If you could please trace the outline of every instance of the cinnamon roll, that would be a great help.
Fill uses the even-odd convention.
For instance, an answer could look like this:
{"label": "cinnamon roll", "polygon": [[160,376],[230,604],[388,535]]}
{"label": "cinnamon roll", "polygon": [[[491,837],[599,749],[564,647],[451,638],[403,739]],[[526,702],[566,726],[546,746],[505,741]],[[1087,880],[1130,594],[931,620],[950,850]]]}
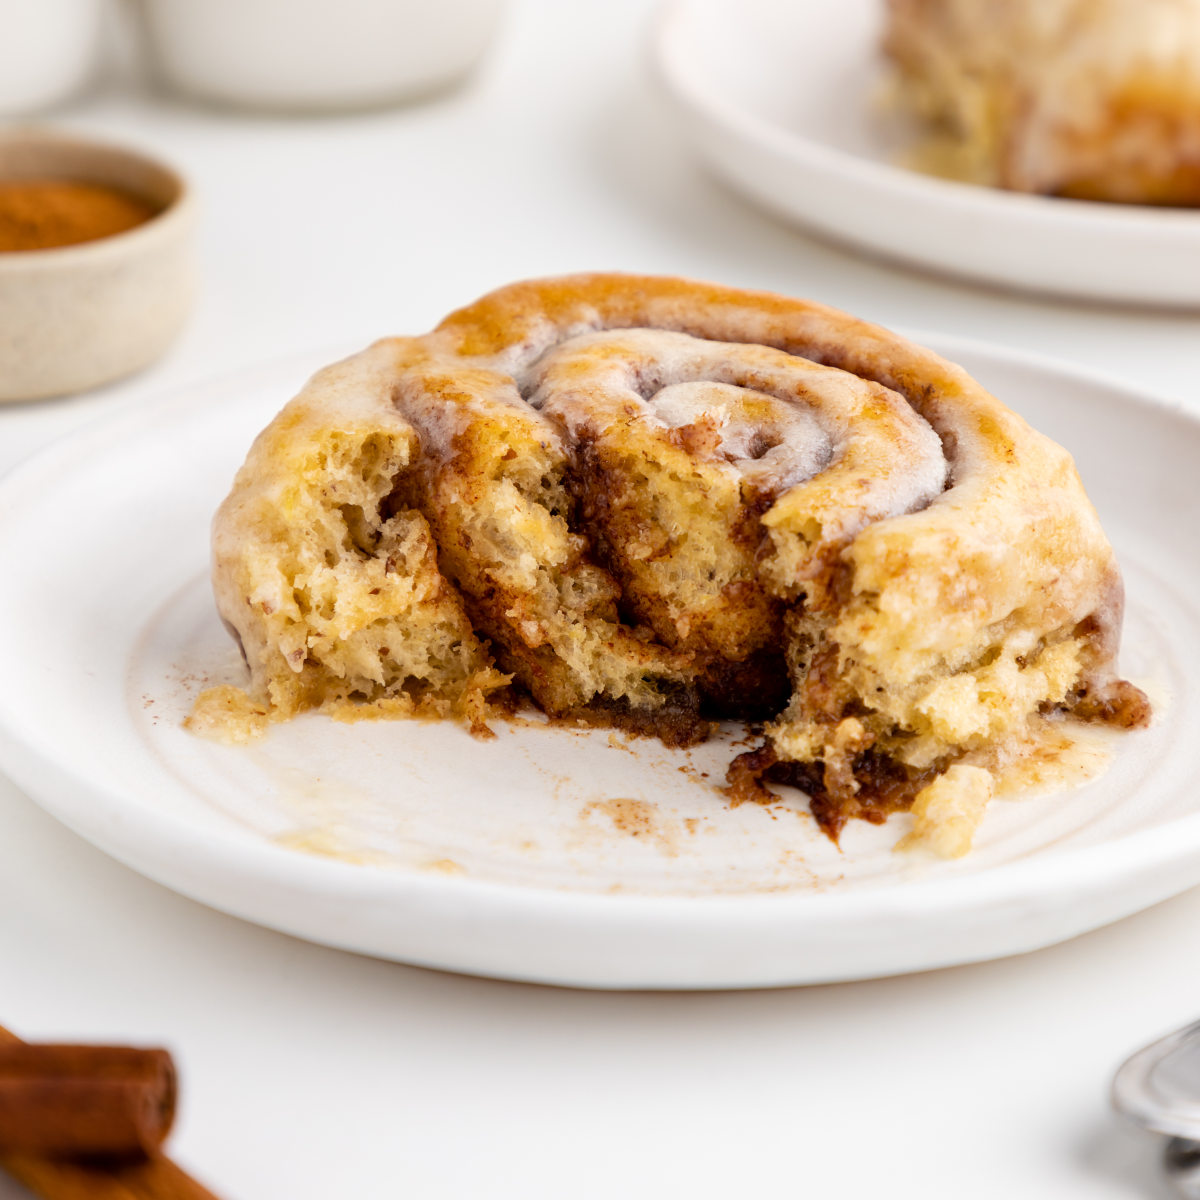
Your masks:
{"label": "cinnamon roll", "polygon": [[1121,202],[1184,205],[1200,205],[1200,0],[892,0],[888,0],[885,49],[898,68],[902,99],[938,132],[925,149],[935,149],[947,173],[1014,190]]}
{"label": "cinnamon roll", "polygon": [[484,724],[516,686],[548,714],[655,735],[672,746],[698,742],[721,717],[766,723],[761,746],[731,763],[728,787],[735,800],[763,798],[772,779],[803,786],[824,829],[836,835],[845,819],[907,808],[961,849],[951,832],[985,804],[997,755],[1057,711],[1129,727],[1147,720],[1146,698],[1115,674],[1123,591],[1115,559],[1067,452],[1032,429],[953,364],[885,330],[811,302],[668,278],[593,275],[511,285],[452,315],[425,337],[388,339],[318,374],[257,439],[214,523],[215,592],[252,672],[248,698],[224,690],[199,702],[196,723],[249,707],[261,724],[316,707],[342,717],[436,712]]}

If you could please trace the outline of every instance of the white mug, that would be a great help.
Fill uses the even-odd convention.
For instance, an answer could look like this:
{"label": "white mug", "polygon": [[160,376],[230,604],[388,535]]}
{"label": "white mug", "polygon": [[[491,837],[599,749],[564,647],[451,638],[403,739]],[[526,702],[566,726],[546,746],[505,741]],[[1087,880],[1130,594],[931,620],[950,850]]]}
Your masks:
{"label": "white mug", "polygon": [[0,38],[0,114],[12,115],[33,112],[56,104],[74,93],[87,81],[94,67],[99,39],[100,0],[0,0],[0,27],[6,31]]}
{"label": "white mug", "polygon": [[158,74],[176,90],[210,101],[264,109],[319,111],[368,107],[411,98],[434,90],[464,75],[481,56],[497,26],[503,0],[141,0],[138,6]]}

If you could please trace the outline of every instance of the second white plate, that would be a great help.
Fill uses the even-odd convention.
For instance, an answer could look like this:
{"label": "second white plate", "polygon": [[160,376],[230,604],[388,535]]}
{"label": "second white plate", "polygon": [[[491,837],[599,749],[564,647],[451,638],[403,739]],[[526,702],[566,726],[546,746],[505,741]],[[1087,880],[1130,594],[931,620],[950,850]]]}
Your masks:
{"label": "second white plate", "polygon": [[345,726],[313,715],[274,729],[262,743],[241,749],[198,740],[180,727],[194,696],[206,683],[242,679],[243,667],[214,610],[207,585],[208,523],[253,435],[300,385],[312,363],[278,366],[207,385],[54,446],[0,483],[0,626],[8,635],[0,705],[0,765],[49,812],[130,867],[213,907],[312,940],[404,961],[503,977],[601,987],[736,987],[806,983],[911,971],[1030,950],[1096,927],[1200,882],[1200,745],[1191,732],[1200,726],[1200,554],[1193,529],[1200,510],[1200,421],[1170,408],[1064,370],[962,342],[933,341],[1074,453],[1124,565],[1130,598],[1123,669],[1166,699],[1151,730],[1115,739],[1116,761],[1101,779],[1063,795],[993,803],[969,858],[938,863],[891,851],[909,818],[848,827],[839,852],[813,825],[797,792],[773,808],[730,807],[716,789],[731,750],[719,742],[685,753],[600,732],[500,725],[496,741],[476,742],[455,724],[374,721]]}
{"label": "second white plate", "polygon": [[1200,211],[1091,203],[1014,193],[934,178],[896,165],[900,154],[878,104],[883,66],[878,50],[883,0],[794,0],[786,5],[770,0],[670,0],[659,17],[654,46],[658,72],[681,118],[684,131],[702,157],[737,190],[777,214],[892,260],[1004,286],[1087,299],[1188,306],[1200,305]]}

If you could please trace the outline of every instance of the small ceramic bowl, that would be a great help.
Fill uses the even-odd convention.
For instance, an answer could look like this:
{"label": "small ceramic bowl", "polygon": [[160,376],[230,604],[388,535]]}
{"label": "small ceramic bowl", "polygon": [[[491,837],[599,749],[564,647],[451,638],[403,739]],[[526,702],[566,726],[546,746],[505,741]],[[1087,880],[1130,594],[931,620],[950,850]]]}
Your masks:
{"label": "small ceramic bowl", "polygon": [[0,180],[59,179],[111,185],[148,201],[156,215],[128,231],[83,243],[58,248],[0,252],[0,401],[34,400],[81,391],[129,375],[160,356],[181,327],[193,297],[195,274],[193,243],[194,206],[184,181],[167,166],[134,151],[46,131],[0,131]]}
{"label": "small ceramic bowl", "polygon": [[420,97],[458,81],[473,68],[496,33],[504,0],[141,0],[134,7],[141,16],[151,59],[161,80],[178,92],[217,104],[282,112],[330,112],[377,107]]}

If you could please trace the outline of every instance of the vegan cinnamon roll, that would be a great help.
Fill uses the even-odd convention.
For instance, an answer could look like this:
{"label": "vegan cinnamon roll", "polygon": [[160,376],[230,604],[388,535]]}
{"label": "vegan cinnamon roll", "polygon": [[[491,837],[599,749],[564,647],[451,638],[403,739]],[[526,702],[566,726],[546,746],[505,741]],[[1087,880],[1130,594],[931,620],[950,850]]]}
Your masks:
{"label": "vegan cinnamon roll", "polygon": [[902,101],[930,126],[931,136],[918,157],[944,173],[1006,189],[1126,203],[1200,205],[1200,0],[887,0],[886,52],[897,68]]}
{"label": "vegan cinnamon roll", "polygon": [[966,848],[1005,750],[1060,713],[1128,727],[1148,720],[1146,697],[1115,673],[1123,603],[1118,565],[1068,454],[1002,405],[958,367],[892,333],[816,303],[670,278],[595,275],[513,284],[453,314],[425,337],[388,339],[319,373],[257,439],[214,523],[214,585],[219,609],[251,668],[248,689],[220,688],[201,696],[192,724],[251,732],[310,708],[345,717],[429,713],[462,717],[481,730],[517,688],[549,715],[655,735],[674,747],[700,741],[725,717],[764,723],[762,744],[731,763],[727,789],[735,800],[768,798],[771,780],[800,785],[825,831],[908,807],[951,854]]}

